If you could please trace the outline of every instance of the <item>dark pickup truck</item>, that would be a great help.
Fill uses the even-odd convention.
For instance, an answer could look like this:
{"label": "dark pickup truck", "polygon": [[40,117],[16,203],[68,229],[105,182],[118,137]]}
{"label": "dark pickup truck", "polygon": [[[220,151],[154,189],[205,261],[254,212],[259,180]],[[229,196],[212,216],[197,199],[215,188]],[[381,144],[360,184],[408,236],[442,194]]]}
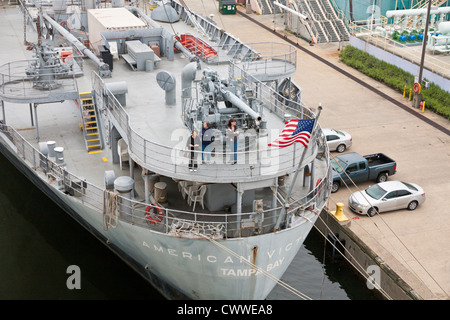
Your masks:
{"label": "dark pickup truck", "polygon": [[378,153],[369,155],[362,156],[354,152],[335,156],[331,162],[333,169],[333,183],[331,192],[337,192],[341,185],[348,184],[352,182],[357,183],[371,180],[375,180],[377,183],[386,181],[390,175],[396,174],[396,162],[382,153]]}

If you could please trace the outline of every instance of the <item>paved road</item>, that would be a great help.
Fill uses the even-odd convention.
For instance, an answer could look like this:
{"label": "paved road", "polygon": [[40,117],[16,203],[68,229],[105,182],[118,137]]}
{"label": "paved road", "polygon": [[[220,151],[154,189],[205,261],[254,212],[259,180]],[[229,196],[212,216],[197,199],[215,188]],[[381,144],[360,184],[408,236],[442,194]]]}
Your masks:
{"label": "paved road", "polygon": [[[322,102],[323,109],[320,120],[322,127],[331,127],[348,131],[353,137],[353,147],[349,150],[364,154],[383,152],[397,161],[397,174],[389,179],[415,182],[425,189],[427,200],[423,205],[414,211],[402,210],[384,214],[370,218],[353,214],[347,207],[347,197],[358,189],[354,187],[349,190],[343,189],[332,195],[329,201],[329,209],[334,211],[337,201],[345,204],[344,212],[351,220],[350,228],[369,246],[424,299],[450,299],[450,293],[450,223],[450,199],[449,195],[450,187],[450,125],[449,121],[426,110],[423,114],[415,109],[406,110],[373,91],[305,52],[309,51],[315,54],[398,102],[410,107],[408,101],[398,93],[346,66],[338,60],[338,44],[333,44],[309,46],[305,41],[292,37],[281,29],[282,26],[273,24],[273,16],[265,16],[250,14],[250,17],[283,34],[303,48],[297,52],[297,72],[293,79],[303,90],[303,102],[313,110]],[[217,9],[218,1],[203,1],[185,0],[186,4],[195,12],[208,16],[212,13],[216,22],[228,32],[248,43],[269,41],[282,42],[282,39],[251,21],[239,13],[235,15],[221,15]],[[424,121],[424,117],[440,125],[443,131]],[[358,185],[359,190],[367,187],[370,183]],[[245,9],[241,7],[240,12],[245,13]],[[420,113],[421,119],[414,113]]]}

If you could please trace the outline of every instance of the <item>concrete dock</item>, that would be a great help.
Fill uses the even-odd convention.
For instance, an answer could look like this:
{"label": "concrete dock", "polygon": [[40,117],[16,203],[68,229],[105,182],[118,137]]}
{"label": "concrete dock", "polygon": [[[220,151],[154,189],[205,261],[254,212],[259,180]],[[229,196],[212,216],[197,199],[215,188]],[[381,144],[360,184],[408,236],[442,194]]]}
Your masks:
{"label": "concrete dock", "polygon": [[[247,43],[272,41],[283,42],[283,38],[270,31],[274,31],[304,48],[297,51],[297,71],[293,79],[302,89],[303,102],[314,111],[320,102],[323,107],[320,121],[322,126],[345,130],[353,136],[353,146],[348,150],[364,154],[383,152],[397,161],[397,173],[388,179],[416,183],[423,187],[426,193],[426,202],[414,211],[402,210],[385,213],[373,217],[359,216],[350,211],[347,204],[349,195],[355,191],[364,189],[374,182],[360,184],[357,188],[353,186],[349,189],[343,188],[331,196],[328,207],[330,211],[336,210],[336,203],[344,202],[344,213],[350,222],[342,228],[342,234],[346,232],[355,236],[360,246],[368,249],[380,264],[387,267],[394,276],[394,284],[408,288],[410,294],[397,294],[398,289],[387,286],[385,290],[391,299],[429,299],[450,300],[450,216],[447,211],[450,206],[450,167],[450,122],[428,110],[422,111],[411,108],[411,103],[399,93],[339,62],[339,43],[310,46],[306,41],[296,38],[283,30],[283,25],[273,24],[274,16],[261,16],[250,12],[249,17],[267,26],[263,28],[247,18],[245,7],[239,6],[236,15],[223,15],[218,12],[218,2],[185,0],[186,4],[194,11],[204,16],[214,15],[213,19],[229,33]],[[307,52],[317,55],[336,67],[332,68]],[[366,82],[364,86],[352,79],[348,74]],[[387,95],[400,103],[393,103],[379,93]],[[345,71],[348,75],[341,73],[338,69]]]}

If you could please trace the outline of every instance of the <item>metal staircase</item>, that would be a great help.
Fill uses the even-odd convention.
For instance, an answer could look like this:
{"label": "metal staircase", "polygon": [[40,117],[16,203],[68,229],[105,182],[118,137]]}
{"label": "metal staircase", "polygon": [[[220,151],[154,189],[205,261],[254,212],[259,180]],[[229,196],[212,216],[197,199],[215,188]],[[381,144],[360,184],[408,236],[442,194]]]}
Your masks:
{"label": "metal staircase", "polygon": [[[348,41],[350,35],[347,27],[341,17],[339,17],[329,0],[296,0],[290,3],[292,9],[295,9],[310,19],[303,24],[307,24],[310,30],[314,30],[312,36],[317,43],[331,42]],[[272,14],[281,13],[280,7],[273,5],[272,0],[257,0],[261,8],[263,14]],[[287,2],[283,0],[277,0],[284,5]],[[433,1],[440,2],[445,0],[435,0]]]}
{"label": "metal staircase", "polygon": [[333,26],[341,41],[348,41],[350,36],[348,29],[343,20],[344,19],[344,15],[341,16],[343,17],[339,17],[329,0],[319,0],[318,2],[322,7],[323,11]]}
{"label": "metal staircase", "polygon": [[84,134],[86,148],[89,153],[96,153],[100,152],[103,148],[100,133],[98,121],[97,112],[94,103],[93,97],[91,92],[84,92],[79,94],[79,102],[81,114],[82,123],[81,124]]}
{"label": "metal staircase", "polygon": [[336,42],[349,40],[349,32],[343,20],[336,13],[329,0],[295,0],[295,2],[291,2],[292,7],[291,8],[308,17],[308,19],[302,22],[307,28],[316,43]]}
{"label": "metal staircase", "polygon": [[329,42],[329,36],[324,28],[324,27],[320,21],[319,22],[320,19],[314,11],[310,8],[309,3],[308,1],[304,0],[297,0],[297,5],[300,12],[308,17],[308,20],[306,21],[310,27],[316,31],[316,43],[324,43]]}

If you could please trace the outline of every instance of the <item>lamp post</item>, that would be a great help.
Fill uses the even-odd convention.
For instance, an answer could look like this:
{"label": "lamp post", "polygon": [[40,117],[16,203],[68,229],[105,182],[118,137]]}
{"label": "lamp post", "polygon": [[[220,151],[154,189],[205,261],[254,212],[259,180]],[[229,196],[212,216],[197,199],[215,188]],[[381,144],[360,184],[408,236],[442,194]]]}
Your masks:
{"label": "lamp post", "polygon": [[[428,0],[427,14],[424,34],[422,46],[422,54],[419,69],[418,83],[420,88],[422,82],[423,69],[425,56],[427,39],[429,23],[431,8],[431,0]],[[414,93],[413,102],[413,107],[418,108],[422,99],[422,94],[420,93],[420,89],[418,90],[419,91]]]}

